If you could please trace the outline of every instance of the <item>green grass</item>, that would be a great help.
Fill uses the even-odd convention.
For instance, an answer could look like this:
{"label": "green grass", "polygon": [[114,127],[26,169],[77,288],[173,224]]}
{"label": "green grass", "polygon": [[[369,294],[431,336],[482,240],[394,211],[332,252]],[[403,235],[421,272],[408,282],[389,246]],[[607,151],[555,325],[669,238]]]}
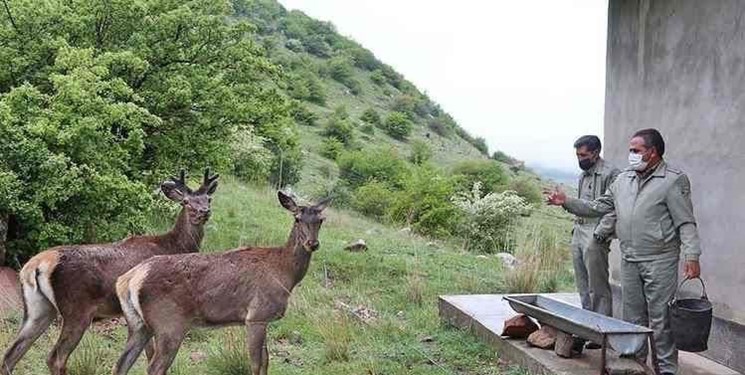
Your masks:
{"label": "green grass", "polygon": [[[443,325],[437,315],[437,296],[442,294],[497,293],[505,291],[505,276],[498,258],[459,251],[459,243],[440,242],[434,247],[427,239],[403,233],[361,217],[355,213],[331,209],[320,235],[321,249],[315,254],[307,276],[294,292],[285,318],[269,326],[270,374],[307,374],[331,375],[364,374],[526,374],[523,370],[498,365],[498,353],[472,335]],[[249,244],[277,245],[285,242],[292,221],[291,216],[278,205],[274,190],[244,186],[225,178],[215,196],[214,215],[206,230],[205,251],[219,251]],[[245,375],[244,330],[240,328],[211,331],[198,330],[191,333],[182,347],[171,374]],[[119,327],[111,331],[91,330],[71,360],[71,374],[109,374],[126,337],[126,329]],[[54,328],[41,338],[19,365],[15,375],[28,375],[46,373],[45,357],[59,331]],[[531,225],[556,226],[563,229],[567,224],[549,216],[535,215],[522,232],[531,234]],[[5,348],[18,327],[18,318],[0,324],[0,344]],[[362,237],[368,242],[369,250],[363,253],[350,253],[342,250],[344,244]],[[131,373],[144,374],[145,364],[142,358]],[[558,283],[562,289],[570,288],[570,280]]]}

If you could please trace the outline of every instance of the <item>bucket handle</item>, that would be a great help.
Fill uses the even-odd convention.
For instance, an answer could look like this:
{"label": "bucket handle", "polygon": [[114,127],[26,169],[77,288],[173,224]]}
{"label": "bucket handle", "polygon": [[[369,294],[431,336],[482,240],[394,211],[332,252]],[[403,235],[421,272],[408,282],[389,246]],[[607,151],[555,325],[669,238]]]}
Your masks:
{"label": "bucket handle", "polygon": [[671,304],[675,303],[677,299],[678,293],[685,282],[695,279],[698,279],[700,282],[702,286],[702,294],[701,299],[708,300],[708,298],[705,285],[703,281],[700,277],[690,278],[692,277],[686,277],[679,285],[677,289],[674,297],[672,301],[671,300]]}

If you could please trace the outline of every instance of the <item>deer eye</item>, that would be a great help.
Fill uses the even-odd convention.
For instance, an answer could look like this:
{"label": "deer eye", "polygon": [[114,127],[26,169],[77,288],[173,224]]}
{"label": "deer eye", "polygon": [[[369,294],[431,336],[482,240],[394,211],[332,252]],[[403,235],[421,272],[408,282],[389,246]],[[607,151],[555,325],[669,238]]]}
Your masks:
{"label": "deer eye", "polygon": [[189,198],[184,198],[182,201],[182,202],[184,205],[188,205],[190,201],[189,202]]}

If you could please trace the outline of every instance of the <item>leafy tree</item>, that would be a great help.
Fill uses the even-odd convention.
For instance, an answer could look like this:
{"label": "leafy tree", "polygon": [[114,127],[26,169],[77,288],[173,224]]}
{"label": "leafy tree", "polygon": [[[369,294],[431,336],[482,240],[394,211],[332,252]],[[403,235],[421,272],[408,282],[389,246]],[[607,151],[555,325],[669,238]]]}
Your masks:
{"label": "leafy tree", "polygon": [[354,132],[353,127],[349,120],[340,118],[335,116],[332,116],[327,123],[324,128],[322,134],[327,137],[335,139],[343,144],[348,145],[353,141],[354,137]]}
{"label": "leafy tree", "polygon": [[461,190],[466,191],[470,189],[477,182],[481,183],[481,189],[486,193],[497,191],[507,184],[508,178],[500,165],[490,160],[469,160],[457,164],[453,169],[452,173],[455,177]]}
{"label": "leafy tree", "polygon": [[405,176],[408,172],[408,168],[406,162],[399,157],[393,149],[376,149],[374,150],[366,149],[364,150],[354,151],[343,153],[337,160],[340,171],[340,177],[346,184],[354,189],[372,180],[385,183],[393,189],[402,187]]}
{"label": "leafy tree", "polygon": [[3,20],[0,24],[0,139],[3,177],[24,193],[1,198],[13,225],[9,251],[20,259],[36,250],[60,242],[87,242],[120,238],[124,233],[142,230],[143,214],[149,204],[151,186],[176,168],[200,169],[207,165],[217,169],[230,169],[234,162],[230,146],[236,133],[244,129],[264,139],[265,146],[273,153],[271,178],[286,183],[296,180],[300,157],[297,132],[290,114],[290,104],[276,88],[283,77],[251,38],[254,27],[231,17],[230,2],[191,1],[182,3],[163,0],[145,2],[117,1],[34,2],[6,0]]}
{"label": "leafy tree", "polygon": [[405,140],[410,134],[412,130],[413,125],[411,121],[407,115],[403,113],[397,112],[391,112],[387,118],[383,126],[384,131],[390,136],[396,139]]}
{"label": "leafy tree", "polygon": [[320,153],[323,156],[332,160],[336,160],[339,156],[344,150],[344,144],[335,138],[328,138],[323,141],[322,147]]}
{"label": "leafy tree", "polygon": [[458,211],[449,198],[455,193],[455,181],[451,178],[442,175],[432,168],[424,166],[416,168],[404,178],[403,188],[397,194],[390,210],[391,217],[394,221],[408,224],[416,231],[426,235],[445,237],[455,233],[458,223]]}

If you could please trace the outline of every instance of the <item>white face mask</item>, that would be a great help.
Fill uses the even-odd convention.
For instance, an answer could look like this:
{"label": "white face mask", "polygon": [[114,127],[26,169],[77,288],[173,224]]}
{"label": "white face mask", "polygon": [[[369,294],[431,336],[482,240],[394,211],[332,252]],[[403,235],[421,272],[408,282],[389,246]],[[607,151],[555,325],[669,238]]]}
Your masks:
{"label": "white face mask", "polygon": [[643,161],[643,154],[639,153],[629,153],[628,159],[629,163],[630,169],[639,172],[643,171],[648,167],[648,162]]}

